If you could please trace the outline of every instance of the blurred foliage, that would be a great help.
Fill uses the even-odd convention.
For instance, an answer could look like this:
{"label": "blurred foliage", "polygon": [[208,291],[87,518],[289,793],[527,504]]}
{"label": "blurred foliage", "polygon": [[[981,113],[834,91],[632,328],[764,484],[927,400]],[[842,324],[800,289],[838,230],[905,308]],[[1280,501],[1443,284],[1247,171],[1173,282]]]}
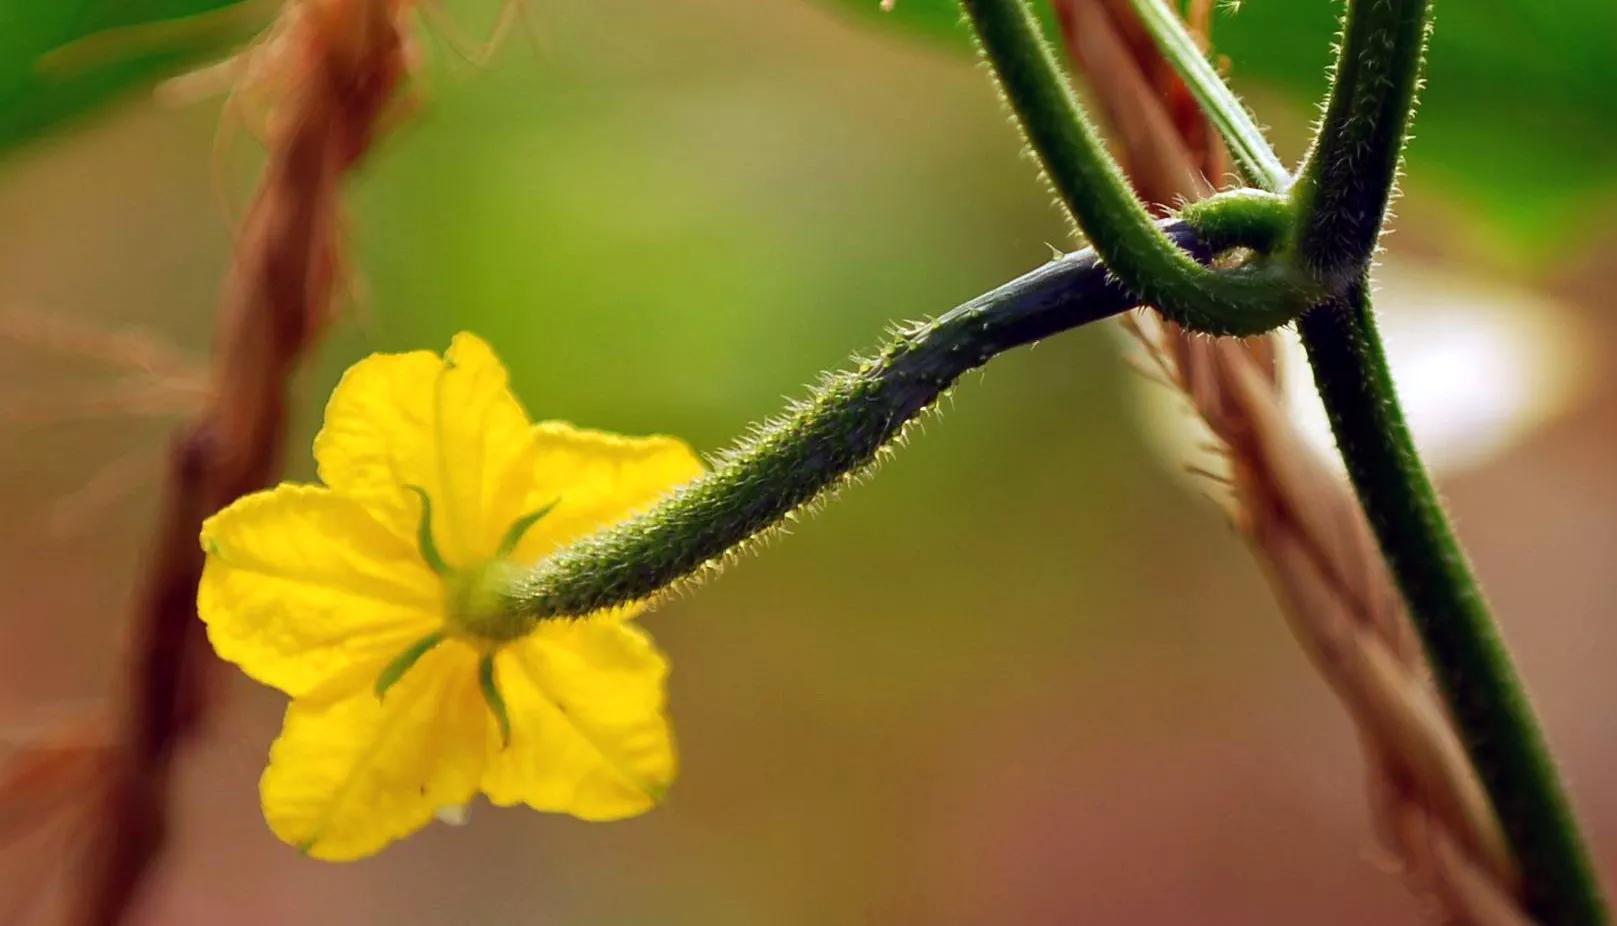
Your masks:
{"label": "blurred foliage", "polygon": [[[1431,54],[1429,81],[1410,168],[1456,198],[1484,232],[1525,259],[1538,259],[1564,246],[1583,229],[1577,216],[1617,191],[1617,179],[1605,167],[1617,154],[1617,97],[1608,91],[1617,78],[1617,5],[1595,0],[1542,4],[1526,0],[1443,7]],[[241,41],[262,23],[271,6],[247,0],[0,0],[0,152],[108,99]],[[1238,85],[1275,92],[1303,108],[1322,98],[1326,87],[1326,68],[1340,4],[1321,0],[1251,0],[1226,7],[1215,28],[1218,50],[1230,58]],[[955,0],[898,0],[891,12],[881,12],[877,0],[825,0],[865,20],[966,48],[968,37]],[[1049,4],[1037,5],[1048,19]]]}
{"label": "blurred foliage", "polygon": [[110,99],[244,39],[265,20],[263,4],[233,0],[0,0],[0,153]]}
{"label": "blurred foliage", "polygon": [[[1617,155],[1617,97],[1609,90],[1617,81],[1617,5],[1603,0],[1571,0],[1550,5],[1531,0],[1496,0],[1486,4],[1439,4],[1427,75],[1429,84],[1417,122],[1408,169],[1459,199],[1502,243],[1533,259],[1545,256],[1588,229],[1578,216],[1617,191],[1617,177],[1607,167]],[[1322,100],[1327,89],[1327,70],[1341,4],[1327,0],[1248,0],[1224,5],[1214,27],[1215,44],[1239,88],[1268,90],[1303,107]],[[876,0],[829,0],[863,18],[901,30],[946,40],[965,50],[970,39],[955,0],[898,0],[890,13],[881,13]]]}

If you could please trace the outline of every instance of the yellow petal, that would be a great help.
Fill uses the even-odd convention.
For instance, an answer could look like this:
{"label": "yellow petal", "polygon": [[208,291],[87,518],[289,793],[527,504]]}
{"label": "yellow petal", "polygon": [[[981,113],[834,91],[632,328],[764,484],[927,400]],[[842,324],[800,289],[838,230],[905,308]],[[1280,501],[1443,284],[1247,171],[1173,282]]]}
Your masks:
{"label": "yellow petal", "polygon": [[528,417],[508,388],[506,371],[486,343],[470,334],[457,334],[442,360],[428,352],[373,355],[348,369],[327,405],[325,423],[313,446],[322,480],[334,490],[359,500],[403,535],[412,535],[419,523],[420,505],[407,486],[420,486],[432,500],[435,538],[446,560],[454,567],[468,567],[492,555],[510,520],[509,503],[491,498],[518,461],[530,453]]}
{"label": "yellow petal", "polygon": [[647,637],[632,625],[599,618],[545,622],[534,634],[499,651],[495,659],[496,679],[507,705],[512,728],[510,744],[502,748],[497,734],[490,734],[490,756],[481,787],[492,802],[502,805],[524,803],[538,810],[564,812],[588,820],[616,819],[642,813],[656,804],[673,779],[677,768],[672,736],[663,709],[667,662]]}
{"label": "yellow petal", "polygon": [[427,569],[412,544],[377,523],[360,504],[319,487],[285,485],[241,498],[206,521],[200,538],[207,557],[198,593],[198,610],[216,652],[255,679],[298,697],[321,687],[368,688],[379,669],[401,649],[440,625],[441,585]]}
{"label": "yellow petal", "polygon": [[298,700],[288,708],[282,732],[271,749],[269,765],[260,781],[264,817],[278,837],[319,859],[348,860],[365,856],[427,824],[439,808],[464,804],[475,794],[484,763],[490,716],[477,688],[475,651],[451,639],[423,656],[381,700],[369,689],[344,699],[320,703]]}
{"label": "yellow petal", "polygon": [[526,498],[511,519],[556,501],[556,507],[530,528],[511,558],[520,563],[536,562],[558,547],[646,509],[673,489],[703,473],[702,463],[686,443],[670,436],[630,437],[576,428],[564,422],[547,421],[534,426],[531,470],[513,476],[526,482]]}

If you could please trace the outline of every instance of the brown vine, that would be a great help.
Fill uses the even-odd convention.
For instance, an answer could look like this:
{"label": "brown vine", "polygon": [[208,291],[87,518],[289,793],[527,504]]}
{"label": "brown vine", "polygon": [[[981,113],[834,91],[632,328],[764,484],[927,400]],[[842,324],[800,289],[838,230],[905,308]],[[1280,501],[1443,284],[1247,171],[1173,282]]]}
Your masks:
{"label": "brown vine", "polygon": [[280,470],[293,374],[335,315],[337,285],[341,278],[341,181],[371,147],[411,67],[404,0],[289,0],[266,35],[243,55],[244,73],[264,102],[266,161],[259,185],[242,222],[216,326],[210,389],[201,411],[172,437],[160,512],[130,616],[130,652],[114,702],[116,713],[93,749],[80,738],[46,741],[16,756],[0,780],[0,806],[11,808],[39,796],[42,788],[78,788],[80,806],[70,915],[73,922],[97,926],[125,921],[160,856],[171,821],[172,768],[186,743],[200,733],[213,705],[209,680],[216,665],[194,607],[203,558],[197,539],[203,519],[238,497],[274,483]]}

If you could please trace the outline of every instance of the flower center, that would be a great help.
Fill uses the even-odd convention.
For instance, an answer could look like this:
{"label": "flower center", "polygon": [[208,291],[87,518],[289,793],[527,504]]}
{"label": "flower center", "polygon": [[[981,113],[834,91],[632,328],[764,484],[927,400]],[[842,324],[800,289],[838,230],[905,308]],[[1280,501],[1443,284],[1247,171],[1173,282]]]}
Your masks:
{"label": "flower center", "polygon": [[507,605],[508,597],[505,592],[523,572],[521,568],[503,559],[497,558],[477,567],[454,571],[445,576],[445,624],[453,635],[471,638],[477,642],[499,644],[518,639],[528,634],[537,623],[537,619],[513,612]]}
{"label": "flower center", "polygon": [[[479,566],[457,569],[447,562],[438,549],[434,533],[431,496],[421,486],[407,485],[406,489],[414,493],[420,501],[421,511],[417,532],[418,550],[424,563],[443,579],[445,590],[445,632],[481,644],[499,645],[523,637],[533,629],[539,619],[512,612],[506,593],[523,571],[508,560],[530,528],[552,510],[559,501],[555,500],[515,520],[508,528],[493,557]],[[419,651],[405,663],[401,673],[420,656]]]}

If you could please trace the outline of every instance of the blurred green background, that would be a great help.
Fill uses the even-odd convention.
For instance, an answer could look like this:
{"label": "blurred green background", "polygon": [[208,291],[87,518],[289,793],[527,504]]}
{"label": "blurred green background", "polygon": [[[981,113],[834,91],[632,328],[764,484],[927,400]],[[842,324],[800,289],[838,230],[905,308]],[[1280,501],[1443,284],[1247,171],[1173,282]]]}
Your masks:
{"label": "blurred green background", "polygon": [[[796,531],[645,621],[674,660],[671,701],[684,767],[667,807],[635,821],[604,826],[474,805],[469,827],[435,826],[366,862],[338,867],[302,859],[263,828],[254,787],[282,702],[234,673],[221,673],[224,706],[202,744],[184,757],[174,846],[142,914],[149,923],[728,923],[1421,922],[1418,907],[1387,868],[1367,821],[1361,762],[1350,724],[1301,656],[1238,537],[1152,433],[1116,331],[1097,326],[1003,358],[971,377],[894,461]],[[486,69],[469,65],[427,28],[417,110],[376,150],[347,196],[355,297],[303,378],[290,478],[313,478],[307,445],[337,374],[367,351],[443,347],[455,330],[476,330],[500,350],[531,413],[632,433],[670,431],[712,452],[899,319],[936,313],[1036,264],[1071,241],[985,79],[951,34],[952,12],[928,0],[898,0],[899,22],[869,22],[874,6],[804,0],[564,1],[531,6],[540,43],[512,39]],[[0,13],[0,362],[0,579],[11,592],[0,618],[0,717],[12,742],[99,700],[122,658],[124,616],[153,512],[166,436],[187,405],[185,387],[142,393],[154,351],[203,369],[232,231],[255,169],[253,140],[215,101],[161,105],[139,81],[250,34],[252,17],[214,12],[38,58],[81,35],[217,6],[183,0],[5,3]],[[1530,294],[1597,372],[1617,356],[1609,299],[1617,241],[1603,211],[1614,181],[1617,12],[1607,3],[1500,3],[1442,6],[1432,77],[1388,265],[1438,266],[1507,306]],[[1489,459],[1444,475],[1444,486],[1565,767],[1604,871],[1617,869],[1617,688],[1611,603],[1617,587],[1617,387],[1598,374],[1525,423]],[[1326,57],[1333,5],[1319,0],[1251,0],[1214,33],[1287,157],[1299,156]],[[38,893],[33,853],[0,865],[1,896]],[[469,35],[487,34],[495,4],[456,0],[447,15]],[[61,323],[124,337],[105,358],[53,332]]]}

